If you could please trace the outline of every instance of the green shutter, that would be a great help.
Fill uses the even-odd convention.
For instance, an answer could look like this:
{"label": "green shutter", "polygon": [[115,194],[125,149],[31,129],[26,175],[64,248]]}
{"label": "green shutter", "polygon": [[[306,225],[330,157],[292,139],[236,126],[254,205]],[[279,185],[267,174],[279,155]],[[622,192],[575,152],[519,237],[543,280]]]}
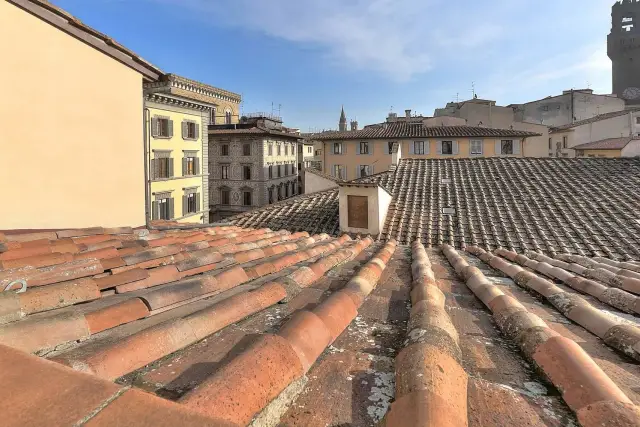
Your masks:
{"label": "green shutter", "polygon": [[200,193],[196,193],[196,212],[200,212],[201,208],[200,197]]}
{"label": "green shutter", "polygon": [[174,160],[173,158],[169,158],[168,161],[168,177],[174,177]]}
{"label": "green shutter", "polygon": [[153,137],[157,137],[158,135],[158,119],[156,118],[152,118],[151,123],[151,134]]}
{"label": "green shutter", "polygon": [[186,176],[187,172],[187,167],[188,169],[187,162],[188,160],[185,156],[182,160],[182,176]]}
{"label": "green shutter", "polygon": [[195,138],[197,139],[200,135],[200,126],[197,122],[195,125]]}
{"label": "green shutter", "polygon": [[155,180],[156,178],[156,167],[157,159],[151,159],[149,163],[149,180]]}
{"label": "green shutter", "polygon": [[188,124],[186,121],[182,121],[181,126],[181,131],[182,139],[186,139],[188,136]]}
{"label": "green shutter", "polygon": [[199,175],[200,173],[200,169],[199,160],[201,160],[197,157],[195,157],[194,162],[194,171],[195,175]]}
{"label": "green shutter", "polygon": [[152,204],[152,220],[157,220],[159,217],[159,204],[157,201],[153,201]]}
{"label": "green shutter", "polygon": [[168,120],[168,135],[170,138],[173,137],[173,120]]}
{"label": "green shutter", "polygon": [[183,216],[187,214],[188,210],[188,197],[187,195],[183,195],[182,198],[182,214]]}
{"label": "green shutter", "polygon": [[170,198],[168,199],[169,207],[169,219],[173,219],[174,217],[174,198]]}

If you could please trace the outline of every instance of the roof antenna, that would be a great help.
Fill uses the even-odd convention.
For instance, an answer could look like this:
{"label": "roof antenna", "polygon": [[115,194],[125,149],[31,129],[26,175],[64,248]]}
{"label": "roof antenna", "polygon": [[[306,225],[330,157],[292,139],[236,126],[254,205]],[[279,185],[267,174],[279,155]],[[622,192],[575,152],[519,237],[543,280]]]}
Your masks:
{"label": "roof antenna", "polygon": [[477,99],[477,95],[475,89],[475,83],[473,80],[472,85],[472,89],[473,99]]}

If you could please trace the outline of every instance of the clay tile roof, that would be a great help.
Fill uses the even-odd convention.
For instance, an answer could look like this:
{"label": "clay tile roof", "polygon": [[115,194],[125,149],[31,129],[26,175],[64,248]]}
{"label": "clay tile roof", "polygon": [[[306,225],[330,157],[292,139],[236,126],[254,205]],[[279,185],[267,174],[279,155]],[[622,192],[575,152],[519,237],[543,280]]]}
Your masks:
{"label": "clay tile roof", "polygon": [[569,124],[550,128],[550,132],[559,132],[574,128],[579,126],[613,118],[639,111],[640,111],[640,108],[634,108],[613,112],[597,115],[589,119],[586,119]]}
{"label": "clay tile roof", "polygon": [[304,170],[306,173],[310,173],[321,177],[337,183],[344,181],[338,178],[337,178],[313,168],[308,168]]}
{"label": "clay tile roof", "polygon": [[[231,222],[273,222],[274,228],[221,224],[193,226],[166,221],[154,222],[150,229],[92,227],[84,229],[0,233],[0,301],[0,401],[4,403],[2,426],[46,425],[231,426],[259,425],[440,426],[640,426],[640,326],[639,202],[640,160],[568,159],[479,159],[475,160],[403,160],[396,170],[341,184],[346,185],[387,185],[394,197],[386,236],[376,241],[370,237],[329,236],[336,212],[321,211],[337,204],[337,189],[297,197],[233,218]],[[317,232],[275,230],[288,219]],[[457,209],[454,215],[440,215],[443,205]]]}
{"label": "clay tile roof", "polygon": [[570,148],[580,150],[588,149],[595,150],[609,150],[622,149],[626,147],[631,141],[640,139],[636,137],[626,137],[622,138],[611,138],[578,145]]}
{"label": "clay tile roof", "polygon": [[256,126],[249,128],[234,128],[230,127],[227,129],[209,129],[207,134],[211,135],[270,135],[279,137],[292,138],[298,140],[304,139],[300,135],[291,133],[284,132],[260,126]]}
{"label": "clay tile roof", "polygon": [[355,131],[333,132],[326,132],[315,135],[314,140],[336,140],[359,139],[377,139],[400,138],[437,138],[460,137],[524,137],[539,136],[540,134],[525,131],[506,129],[497,129],[480,127],[464,126],[425,126],[420,123],[415,124],[402,122],[388,123],[365,126],[362,130]]}
{"label": "clay tile roof", "polygon": [[141,73],[147,81],[156,81],[164,74],[161,70],[132,51],[117,42],[108,36],[88,26],[68,12],[46,0],[7,0],[12,4],[23,9],[65,32],[72,35],[109,56],[130,67]]}

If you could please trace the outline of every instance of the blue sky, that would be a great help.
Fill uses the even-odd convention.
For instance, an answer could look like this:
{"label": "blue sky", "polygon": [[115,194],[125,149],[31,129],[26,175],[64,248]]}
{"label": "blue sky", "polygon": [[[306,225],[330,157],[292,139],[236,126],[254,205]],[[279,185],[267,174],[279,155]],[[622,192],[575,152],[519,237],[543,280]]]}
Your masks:
{"label": "blue sky", "polygon": [[342,103],[349,119],[357,118],[361,125],[383,121],[390,110],[401,113],[407,108],[431,116],[434,109],[456,99],[470,99],[473,81],[479,97],[497,100],[499,104],[523,102],[559,93],[562,89],[590,87],[598,92],[611,92],[611,64],[606,55],[606,37],[610,28],[610,9],[614,0],[230,0],[52,0],[87,24],[107,34],[164,70],[243,94],[243,112],[278,110],[279,104],[285,124],[307,131],[311,129],[336,128]]}

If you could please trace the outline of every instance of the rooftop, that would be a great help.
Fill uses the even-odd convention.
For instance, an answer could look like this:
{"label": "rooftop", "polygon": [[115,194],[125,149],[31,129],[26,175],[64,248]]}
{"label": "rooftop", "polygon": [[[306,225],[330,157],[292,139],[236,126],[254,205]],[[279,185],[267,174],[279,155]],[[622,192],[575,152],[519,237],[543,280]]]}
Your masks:
{"label": "rooftop", "polygon": [[608,150],[623,149],[632,141],[640,139],[636,137],[625,137],[623,138],[610,138],[583,144],[572,147],[572,149],[582,150],[586,149],[597,150]]}
{"label": "rooftop", "polygon": [[[536,250],[549,254],[567,252],[592,256],[639,257],[640,251],[640,159],[468,159],[432,160],[402,159],[395,172],[385,172],[356,180],[376,182],[387,188],[393,197],[381,238],[393,238],[402,244],[409,244],[418,238],[427,246],[436,246],[447,243],[461,249],[466,245],[477,245],[489,250],[504,246],[517,251]],[[293,230],[304,230],[312,224],[311,232],[321,231],[336,235],[339,225],[337,188],[291,199],[283,204],[277,204],[230,218],[231,223],[247,227],[289,228]],[[443,208],[455,208],[455,215],[443,214]],[[440,184],[445,177],[451,180],[449,184]]]}
{"label": "rooftop", "polygon": [[540,134],[524,131],[508,129],[497,129],[481,127],[463,126],[433,126],[429,127],[419,123],[414,124],[405,122],[395,122],[391,123],[378,124],[365,126],[362,130],[341,132],[337,131],[333,132],[325,132],[321,134],[317,134],[313,139],[318,140],[334,140],[367,139],[410,138],[437,138],[460,137],[524,137],[539,136]]}
{"label": "rooftop", "polygon": [[629,109],[613,112],[598,115],[591,118],[579,121],[569,124],[561,126],[551,128],[550,130],[553,134],[553,132],[558,132],[570,129],[587,124],[588,124],[617,117],[640,111],[640,108],[634,109]]}
{"label": "rooftop", "polygon": [[215,225],[197,229],[178,229],[175,223],[160,223],[158,229],[99,228],[0,235],[0,284],[7,289],[0,297],[0,396],[4,403],[3,426],[41,425],[232,426],[256,425],[319,426],[374,426],[383,421],[387,427],[426,426],[637,426],[640,422],[640,333],[637,315],[640,311],[640,264],[562,254],[550,259],[535,251],[518,255],[503,248],[492,254],[472,245],[459,252],[447,245],[435,248],[358,238]]}
{"label": "rooftop", "polygon": [[156,81],[164,74],[160,69],[108,36],[85,24],[80,20],[66,11],[45,0],[7,0],[11,3],[76,38],[120,62],[134,69],[142,74],[146,81]]}

